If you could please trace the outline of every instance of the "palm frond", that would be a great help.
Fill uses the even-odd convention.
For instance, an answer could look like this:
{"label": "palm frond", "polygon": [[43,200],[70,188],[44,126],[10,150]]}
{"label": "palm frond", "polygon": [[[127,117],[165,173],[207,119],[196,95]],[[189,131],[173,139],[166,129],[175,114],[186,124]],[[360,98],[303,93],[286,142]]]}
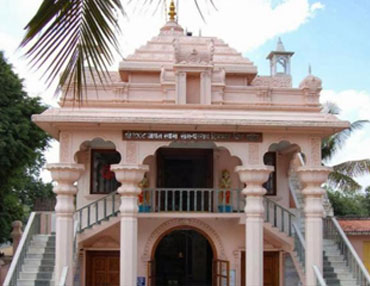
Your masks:
{"label": "palm frond", "polygon": [[343,163],[333,166],[333,169],[337,172],[338,172],[347,176],[354,177],[359,176],[366,175],[370,174],[370,159],[366,159],[362,160],[359,160],[343,162]]}
{"label": "palm frond", "polygon": [[119,46],[116,35],[120,32],[118,21],[118,13],[125,14],[120,0],[44,0],[35,15],[26,26],[26,34],[19,47],[27,47],[26,56],[33,68],[38,69],[43,68],[46,81],[49,85],[61,74],[58,85],[59,88],[65,87],[67,91],[72,90],[74,99],[82,101],[87,76],[91,77],[96,85],[96,76],[103,85],[109,78],[108,65],[112,64],[114,50],[119,53]]}
{"label": "palm frond", "polygon": [[340,107],[335,103],[330,101],[328,101],[322,104],[322,112],[328,114],[338,115],[341,111]]}
{"label": "palm frond", "polygon": [[334,171],[329,174],[327,184],[334,189],[339,189],[345,192],[350,192],[350,193],[358,191],[362,189],[362,186],[349,176],[336,171]]}
{"label": "palm frond", "polygon": [[353,133],[353,132],[362,128],[367,124],[370,122],[369,120],[359,120],[354,122],[349,126],[349,127],[329,137],[324,139],[322,142],[322,159],[326,160],[330,160],[336,153],[339,150],[343,147],[346,141]]}

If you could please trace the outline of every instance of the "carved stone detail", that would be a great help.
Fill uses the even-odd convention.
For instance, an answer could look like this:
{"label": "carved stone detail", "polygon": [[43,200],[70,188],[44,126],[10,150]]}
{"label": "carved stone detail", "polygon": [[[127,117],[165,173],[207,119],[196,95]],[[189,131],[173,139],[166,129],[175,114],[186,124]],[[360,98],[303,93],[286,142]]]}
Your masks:
{"label": "carved stone detail", "polygon": [[137,163],[138,155],[137,157],[138,150],[138,146],[137,142],[129,141],[127,141],[126,144],[126,163],[130,164],[134,164]]}
{"label": "carved stone detail", "polygon": [[253,86],[257,86],[273,88],[291,88],[292,86],[292,78],[289,76],[258,76],[252,81],[251,85]]}
{"label": "carved stone detail", "polygon": [[216,249],[217,253],[217,259],[226,259],[226,257],[222,241],[216,231],[210,226],[204,222],[200,220],[191,218],[192,219],[185,219],[179,218],[177,219],[173,219],[169,220],[162,224],[152,232],[145,245],[143,254],[142,259],[143,261],[147,261],[151,260],[151,253],[156,242],[160,237],[164,233],[169,230],[176,227],[183,226],[193,227],[201,230],[207,234],[212,241]]}
{"label": "carved stone detail", "polygon": [[258,91],[257,95],[260,97],[263,102],[271,102],[272,100],[272,92],[271,88],[263,88],[261,87]]}
{"label": "carved stone detail", "polygon": [[175,63],[180,64],[208,64],[212,63],[213,59],[214,51],[214,44],[211,39],[208,44],[203,47],[199,46],[196,48],[187,48],[179,43],[179,39],[175,37],[173,41],[174,53]]}
{"label": "carved stone detail", "polygon": [[311,143],[311,155],[310,153],[311,161],[313,166],[319,166],[321,161],[321,139],[318,137],[313,137],[310,139]]}
{"label": "carved stone detail", "polygon": [[128,100],[128,85],[126,84],[120,87],[115,88],[113,91],[116,97],[117,102],[118,101],[127,102]]}
{"label": "carved stone detail", "polygon": [[259,162],[259,155],[260,157],[259,150],[259,144],[255,143],[249,143],[248,146],[248,163],[252,165],[257,165]]}
{"label": "carved stone detail", "polygon": [[71,133],[67,132],[61,132],[59,140],[60,142],[60,162],[69,162],[70,160],[69,155],[70,157],[71,150],[72,138]]}

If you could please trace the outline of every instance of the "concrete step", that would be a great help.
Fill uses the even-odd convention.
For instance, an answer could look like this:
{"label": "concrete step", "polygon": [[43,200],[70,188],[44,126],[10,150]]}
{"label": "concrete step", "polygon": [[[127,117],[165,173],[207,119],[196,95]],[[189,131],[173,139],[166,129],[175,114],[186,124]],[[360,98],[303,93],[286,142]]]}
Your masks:
{"label": "concrete step", "polygon": [[35,248],[36,247],[32,247],[27,250],[27,254],[54,254],[55,252],[55,248],[47,248],[49,247],[43,248],[39,247]]}
{"label": "concrete step", "polygon": [[31,265],[23,265],[22,270],[22,271],[27,272],[39,272],[37,271],[44,272],[53,272],[54,270],[54,265],[52,266],[43,266],[37,265],[39,266]]}
{"label": "concrete step", "polygon": [[52,280],[53,277],[54,279],[54,273],[52,272],[21,272],[20,275],[19,279],[32,280],[36,280],[40,279],[45,280]]}
{"label": "concrete step", "polygon": [[35,266],[37,267],[42,266],[54,266],[55,264],[55,259],[42,259],[44,260],[39,259],[25,258],[23,266]]}
{"label": "concrete step", "polygon": [[40,280],[42,279],[35,280],[19,279],[17,282],[17,286],[54,286],[54,281],[49,279],[50,280]]}
{"label": "concrete step", "polygon": [[50,253],[52,254],[44,253],[41,254],[29,253],[27,251],[26,258],[35,259],[55,259],[55,253]]}

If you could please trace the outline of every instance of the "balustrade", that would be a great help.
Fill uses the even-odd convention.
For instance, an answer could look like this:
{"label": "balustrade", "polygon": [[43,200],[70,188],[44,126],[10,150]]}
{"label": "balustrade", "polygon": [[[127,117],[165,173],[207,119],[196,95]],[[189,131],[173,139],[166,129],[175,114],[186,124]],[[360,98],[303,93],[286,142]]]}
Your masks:
{"label": "balustrade", "polygon": [[[156,188],[154,189],[144,189],[140,195],[138,200],[140,213],[182,212],[215,213],[244,213],[245,199],[241,189],[218,189],[196,188]],[[114,216],[118,216],[120,201],[117,193],[113,192],[83,207],[76,211],[76,217],[79,222],[77,231],[81,232]],[[265,213],[264,215],[265,221],[290,236],[294,235],[292,227],[295,216],[291,211],[272,200],[265,197],[264,201]]]}

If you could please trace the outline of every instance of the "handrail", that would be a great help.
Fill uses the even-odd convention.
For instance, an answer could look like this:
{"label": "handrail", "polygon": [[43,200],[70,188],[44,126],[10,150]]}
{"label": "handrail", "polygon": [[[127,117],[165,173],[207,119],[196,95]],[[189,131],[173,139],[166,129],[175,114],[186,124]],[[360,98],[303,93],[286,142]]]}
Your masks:
{"label": "handrail", "polygon": [[266,197],[264,197],[265,211],[265,222],[270,222],[273,226],[278,228],[281,232],[285,232],[287,235],[292,236],[292,223],[295,217],[295,214],[288,209],[279,204],[273,200],[270,199]]}
{"label": "handrail", "polygon": [[79,226],[78,232],[81,232],[88,228],[92,227],[93,225],[98,224],[105,220],[107,220],[111,217],[117,215],[119,211],[119,201],[120,200],[116,199],[117,192],[115,191],[111,193],[104,196],[103,197],[76,210],[78,224]]}
{"label": "handrail", "polygon": [[315,274],[318,286],[327,286],[327,285],[319,269],[316,265],[313,265],[313,269]]}
{"label": "handrail", "polygon": [[331,217],[324,220],[324,237],[330,239],[334,239],[337,243],[338,246],[341,253],[344,257],[347,262],[347,264],[354,277],[361,286],[370,286],[370,276],[359,256],[339,224],[335,217]]}
{"label": "handrail", "polygon": [[110,193],[105,195],[102,197],[88,204],[83,206],[75,211],[78,212],[83,209],[85,209],[89,207],[91,207],[97,203],[98,202],[104,201],[104,199],[105,199],[112,196],[112,195],[116,195],[118,194],[117,191],[114,191]]}
{"label": "handrail", "polygon": [[23,263],[26,253],[27,245],[31,242],[32,237],[35,233],[40,231],[40,213],[32,212],[29,218],[23,234],[21,238],[20,242],[14,255],[8,272],[4,282],[2,286],[16,286],[17,281],[19,273]]}
{"label": "handrail", "polygon": [[68,266],[64,266],[62,270],[62,271],[58,285],[59,286],[66,286],[67,278],[69,269]]}
{"label": "handrail", "polygon": [[296,251],[300,262],[303,266],[303,269],[305,269],[305,240],[298,226],[294,223],[292,225],[294,232],[294,243],[295,251]]}

